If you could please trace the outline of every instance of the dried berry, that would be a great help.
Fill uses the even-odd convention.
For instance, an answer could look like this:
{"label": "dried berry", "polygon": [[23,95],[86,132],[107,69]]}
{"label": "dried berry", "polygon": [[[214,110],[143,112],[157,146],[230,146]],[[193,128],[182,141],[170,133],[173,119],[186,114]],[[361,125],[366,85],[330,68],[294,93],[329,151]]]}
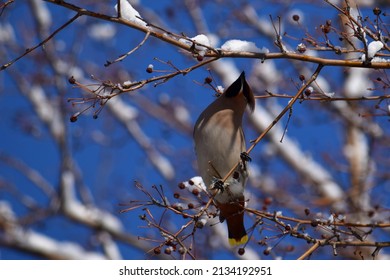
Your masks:
{"label": "dried berry", "polygon": [[181,246],[178,250],[179,254],[184,255],[186,252],[186,250],[182,247]]}
{"label": "dried berry", "polygon": [[322,25],[320,26],[323,33],[327,34],[328,33],[332,30],[331,29],[330,25],[326,24],[327,25]]}
{"label": "dried berry", "polygon": [[167,239],[169,240],[166,240],[165,244],[168,246],[173,246],[174,244],[172,239]]}
{"label": "dried berry", "polygon": [[302,43],[301,43],[296,47],[298,48],[296,48],[298,52],[303,53],[307,50],[306,45]]}
{"label": "dried berry", "polygon": [[209,76],[205,78],[204,83],[209,84],[213,81],[211,77]]}
{"label": "dried berry", "polygon": [[72,76],[68,79],[68,82],[71,84],[75,84],[76,83],[76,79]]}
{"label": "dried berry", "polygon": [[192,190],[192,194],[197,195],[195,196],[199,195],[199,190],[196,188],[195,188]]}
{"label": "dried berry", "polygon": [[272,197],[268,197],[264,198],[263,203],[266,205],[268,205],[272,204],[273,200]]}
{"label": "dried berry", "polygon": [[203,55],[197,55],[197,59],[199,62],[203,61],[204,57]]}
{"label": "dried berry", "polygon": [[74,114],[70,117],[70,121],[72,122],[76,122],[78,119],[79,114],[80,116],[80,112],[78,112]]}
{"label": "dried berry", "polygon": [[153,65],[149,65],[146,69],[147,74],[148,73],[152,73],[153,71]]}
{"label": "dried berry", "polygon": [[204,223],[200,221],[197,221],[195,225],[195,227],[200,229],[204,227]]}
{"label": "dried berry", "polygon": [[380,8],[379,7],[375,7],[373,10],[374,15],[379,16],[382,12]]}
{"label": "dried berry", "polygon": [[312,221],[311,222],[311,226],[313,227],[317,227],[319,223],[318,221],[314,220]]}
{"label": "dried berry", "polygon": [[172,207],[174,209],[181,212],[183,211],[183,207],[179,204],[173,204]]}

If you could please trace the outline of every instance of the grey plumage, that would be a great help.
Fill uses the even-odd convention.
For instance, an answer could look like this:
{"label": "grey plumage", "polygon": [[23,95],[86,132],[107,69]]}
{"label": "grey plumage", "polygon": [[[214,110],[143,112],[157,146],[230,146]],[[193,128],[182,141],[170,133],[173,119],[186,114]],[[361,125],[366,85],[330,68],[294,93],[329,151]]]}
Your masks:
{"label": "grey plumage", "polygon": [[[226,89],[224,93],[207,107],[200,115],[194,127],[194,135],[195,147],[198,163],[199,172],[208,188],[213,188],[215,182],[225,177],[228,173],[241,159],[240,154],[246,151],[245,139],[242,127],[242,121],[243,115],[247,106],[254,110],[255,102],[253,94],[245,79],[245,74],[243,71],[239,78],[231,85]],[[248,177],[248,173],[244,164],[240,164],[232,176],[227,179],[224,185],[224,189],[218,192],[214,198],[215,201],[220,210],[220,217],[222,221],[226,219],[228,226],[230,244],[236,245],[248,241],[243,222],[244,192],[245,185]]]}

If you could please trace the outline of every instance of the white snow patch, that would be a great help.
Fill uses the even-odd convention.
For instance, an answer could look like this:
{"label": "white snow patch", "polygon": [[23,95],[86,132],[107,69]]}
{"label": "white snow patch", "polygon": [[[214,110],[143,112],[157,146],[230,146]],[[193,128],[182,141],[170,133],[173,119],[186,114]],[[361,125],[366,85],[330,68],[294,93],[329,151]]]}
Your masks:
{"label": "white snow patch", "polygon": [[335,92],[322,92],[322,94],[330,98],[332,98],[335,94]]}
{"label": "white snow patch", "polygon": [[196,188],[200,191],[205,191],[207,190],[206,185],[205,185],[203,180],[202,177],[198,176],[194,176],[196,177],[192,177],[190,180],[183,182],[183,183],[186,189],[187,189],[191,192]]}
{"label": "white snow patch", "polygon": [[216,89],[219,93],[223,93],[225,89],[224,88],[223,86],[219,85],[216,87]]}
{"label": "white snow patch", "polygon": [[205,55],[205,54],[207,50],[207,46],[211,46],[209,38],[205,35],[204,34],[200,34],[188,39],[184,38],[179,39],[179,42],[183,43],[189,46],[192,46],[195,42],[195,50],[197,50],[198,51],[200,55]]}
{"label": "white snow patch", "polygon": [[375,56],[378,51],[382,49],[384,45],[383,44],[381,41],[373,41],[368,45],[368,49],[367,54],[369,59],[371,59]]}
{"label": "white snow patch", "polygon": [[[141,26],[147,26],[147,25],[144,21],[140,19],[141,17],[138,11],[135,9],[133,7],[129,1],[130,0],[120,0],[121,18],[137,24]],[[118,8],[116,3],[115,8],[115,9],[118,13]]]}
{"label": "white snow patch", "polygon": [[225,51],[244,52],[252,52],[265,53],[269,53],[268,49],[264,47],[260,49],[260,48],[257,47],[255,43],[248,41],[233,39],[229,40],[222,45],[221,49]]}
{"label": "white snow patch", "polygon": [[390,62],[390,59],[387,59],[379,57],[375,57],[370,61],[373,62],[377,62],[386,63]]}

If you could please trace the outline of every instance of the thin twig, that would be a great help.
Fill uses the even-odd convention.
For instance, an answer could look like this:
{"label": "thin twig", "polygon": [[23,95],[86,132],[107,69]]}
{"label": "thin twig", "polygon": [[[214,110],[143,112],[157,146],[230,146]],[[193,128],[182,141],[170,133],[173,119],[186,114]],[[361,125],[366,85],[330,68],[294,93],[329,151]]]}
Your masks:
{"label": "thin twig", "polygon": [[297,260],[303,260],[307,257],[311,255],[313,252],[319,248],[321,243],[319,242],[321,241],[318,241],[304,253],[299,257],[298,256]]}
{"label": "thin twig", "polygon": [[103,65],[106,67],[110,66],[111,64],[119,62],[123,60],[130,55],[140,48],[146,41],[150,35],[150,31],[148,31],[145,35],[144,39],[134,48],[128,52],[120,56],[116,59],[113,61],[108,61]]}
{"label": "thin twig", "polygon": [[26,50],[23,54],[9,62],[1,66],[0,71],[4,70],[26,55],[38,48],[42,46],[50,40],[58,33],[73,22],[74,21],[82,15],[78,13],[76,15],[69,20],[64,24],[57,29],[45,39],[35,46],[31,48],[26,49]]}
{"label": "thin twig", "polygon": [[[351,61],[340,59],[329,59],[291,52],[272,53],[252,52],[246,52],[242,51],[236,52],[232,51],[216,50],[209,46],[205,46],[210,50],[203,56],[208,57],[214,57],[255,58],[260,59],[263,61],[269,59],[286,59],[310,62],[317,64],[321,64],[325,66],[331,66],[354,67],[380,69],[390,69],[390,61],[386,62],[372,62],[368,63],[361,61]],[[160,33],[163,29],[154,27],[150,23],[149,26],[144,26],[128,21],[121,19],[123,18],[114,17],[94,12],[63,1],[45,0],[46,1],[55,4],[77,12],[79,16],[84,15],[112,22],[116,22],[130,27],[136,29],[145,33],[150,32],[150,36],[155,37],[172,45],[176,46],[189,52],[193,52],[193,47],[180,41],[176,38],[183,38],[183,36],[169,32]],[[190,37],[185,39],[191,41]],[[154,30],[150,28],[152,26]]]}

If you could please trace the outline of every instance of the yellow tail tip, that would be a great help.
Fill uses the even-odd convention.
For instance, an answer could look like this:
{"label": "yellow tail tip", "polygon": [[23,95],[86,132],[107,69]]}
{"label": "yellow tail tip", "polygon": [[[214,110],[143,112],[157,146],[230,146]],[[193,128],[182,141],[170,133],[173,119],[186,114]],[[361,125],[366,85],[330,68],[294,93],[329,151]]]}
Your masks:
{"label": "yellow tail tip", "polygon": [[230,246],[234,246],[241,245],[248,242],[248,237],[249,236],[245,235],[240,239],[238,240],[234,238],[229,238],[229,242]]}

